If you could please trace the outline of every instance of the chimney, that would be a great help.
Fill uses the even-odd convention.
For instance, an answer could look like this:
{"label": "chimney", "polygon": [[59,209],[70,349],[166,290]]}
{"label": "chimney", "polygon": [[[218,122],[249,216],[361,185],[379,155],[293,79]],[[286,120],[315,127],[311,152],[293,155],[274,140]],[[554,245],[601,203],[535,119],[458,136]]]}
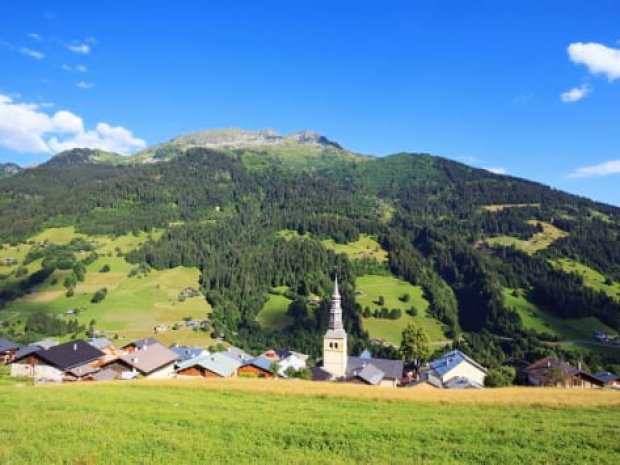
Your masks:
{"label": "chimney", "polygon": [[577,364],[577,368],[581,373],[582,369],[582,365],[580,360]]}
{"label": "chimney", "polygon": [[547,368],[550,368],[551,366],[551,360],[549,359],[547,359]]}
{"label": "chimney", "polygon": [[77,351],[77,343],[74,343],[73,346],[73,350],[76,351]]}

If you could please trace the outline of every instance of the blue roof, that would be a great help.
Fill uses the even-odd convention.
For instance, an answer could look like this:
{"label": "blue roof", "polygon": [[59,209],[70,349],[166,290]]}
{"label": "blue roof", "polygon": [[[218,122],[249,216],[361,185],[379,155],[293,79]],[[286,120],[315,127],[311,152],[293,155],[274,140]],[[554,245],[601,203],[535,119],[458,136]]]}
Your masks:
{"label": "blue roof", "polygon": [[271,366],[274,362],[271,360],[261,357],[257,357],[244,363],[242,366],[247,366],[251,365],[264,370],[266,371],[270,371]]}
{"label": "blue roof", "polygon": [[366,349],[360,354],[359,358],[369,360],[367,359],[372,359],[372,353],[367,349]]}
{"label": "blue roof", "polygon": [[613,382],[619,379],[619,376],[616,375],[610,372],[598,372],[593,375],[593,376],[599,380],[605,383]]}
{"label": "blue roof", "polygon": [[249,354],[245,352],[239,348],[234,346],[230,346],[224,351],[220,353],[232,359],[241,363],[245,362],[254,358],[254,356]]}
{"label": "blue roof", "polygon": [[446,353],[441,358],[434,360],[429,363],[429,367],[433,370],[440,376],[445,375],[461,363],[466,362],[471,364],[482,371],[486,373],[486,369],[465,354],[458,350],[454,350]]}
{"label": "blue roof", "polygon": [[178,355],[178,361],[184,361],[196,358],[205,355],[205,350],[201,348],[197,347],[191,347],[185,346],[173,345],[169,348]]}
{"label": "blue roof", "polygon": [[0,338],[0,352],[2,352],[10,350],[14,350],[18,349],[22,346],[21,345],[13,342],[6,339]]}
{"label": "blue roof", "polygon": [[183,370],[193,366],[200,366],[210,371],[223,377],[227,377],[233,374],[238,367],[242,364],[236,361],[220,352],[216,352],[216,353],[200,356],[196,358],[190,359],[177,363],[177,371]]}
{"label": "blue roof", "polygon": [[138,339],[131,342],[122,347],[125,348],[132,345],[137,349],[140,350],[145,346],[148,346],[159,343],[156,338],[151,337],[147,337],[149,338]]}

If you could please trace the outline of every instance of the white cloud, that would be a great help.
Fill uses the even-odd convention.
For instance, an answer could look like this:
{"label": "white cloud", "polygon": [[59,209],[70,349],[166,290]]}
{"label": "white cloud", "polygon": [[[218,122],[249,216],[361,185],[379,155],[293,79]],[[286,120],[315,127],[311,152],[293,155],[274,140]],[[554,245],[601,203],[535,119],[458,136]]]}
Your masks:
{"label": "white cloud", "polygon": [[615,174],[620,174],[620,160],[613,160],[605,162],[598,164],[579,168],[569,175],[569,177],[582,177],[601,176],[605,176]]}
{"label": "white cloud", "polygon": [[77,65],[75,68],[76,71],[83,73],[87,71],[87,67],[83,65]]}
{"label": "white cloud", "polygon": [[30,49],[26,47],[22,47],[20,50],[20,53],[26,56],[39,60],[43,59],[45,56],[42,52]]}
{"label": "white cloud", "polygon": [[484,167],[483,169],[495,174],[504,175],[508,174],[508,173],[507,169],[498,167]]}
{"label": "white cloud", "polygon": [[560,97],[561,101],[565,103],[573,103],[578,101],[589,95],[592,91],[588,85],[585,84],[578,87],[573,88],[561,94]]}
{"label": "white cloud", "polygon": [[94,129],[89,130],[85,128],[82,118],[66,110],[57,111],[53,114],[49,114],[43,111],[40,105],[16,102],[9,96],[0,94],[0,147],[19,152],[44,153],[52,153],[77,147],[96,148],[126,154],[133,152],[146,146],[145,141],[136,137],[128,130],[119,126],[112,126],[103,122],[98,123]]}
{"label": "white cloud", "polygon": [[87,55],[90,54],[91,50],[91,46],[89,44],[85,43],[73,43],[75,44],[70,44],[66,45],[67,48],[74,53],[83,55]]}
{"label": "white cloud", "polygon": [[93,87],[94,85],[94,83],[82,81],[78,81],[80,82],[76,83],[76,86],[82,89],[87,90]]}
{"label": "white cloud", "polygon": [[28,33],[27,36],[32,39],[38,41],[43,41],[43,38],[41,34],[35,33]]}
{"label": "white cloud", "polygon": [[620,49],[614,49],[598,43],[585,43],[577,42],[569,45],[568,50],[569,57],[572,62],[585,65],[591,74],[605,74],[610,81],[620,78]]}
{"label": "white cloud", "polygon": [[73,68],[71,66],[64,64],[63,63],[62,68],[63,70],[68,71],[73,71]]}

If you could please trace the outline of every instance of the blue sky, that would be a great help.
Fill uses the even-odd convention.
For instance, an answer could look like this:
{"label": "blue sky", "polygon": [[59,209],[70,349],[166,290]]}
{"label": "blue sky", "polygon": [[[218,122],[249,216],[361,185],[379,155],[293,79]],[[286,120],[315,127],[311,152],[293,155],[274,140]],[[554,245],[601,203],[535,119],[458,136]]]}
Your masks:
{"label": "blue sky", "polygon": [[356,151],[381,155],[402,151],[430,152],[480,167],[492,168],[620,206],[620,3],[613,1],[296,2],[44,2],[0,2],[0,16],[4,19],[0,34],[0,161],[15,161],[26,166],[47,159],[57,150],[77,145],[99,146],[128,153],[194,130],[225,127],[270,128],[282,133],[312,128]]}

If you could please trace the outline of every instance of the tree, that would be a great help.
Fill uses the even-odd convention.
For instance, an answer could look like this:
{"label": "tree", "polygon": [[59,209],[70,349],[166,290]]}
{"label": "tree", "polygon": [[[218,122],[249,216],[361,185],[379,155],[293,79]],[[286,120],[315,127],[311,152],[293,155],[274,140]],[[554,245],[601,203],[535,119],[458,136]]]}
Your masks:
{"label": "tree", "polygon": [[405,303],[410,301],[410,294],[408,293],[406,293],[399,297],[399,301],[400,300]]}
{"label": "tree", "polygon": [[416,371],[417,372],[422,364],[429,358],[432,352],[429,338],[424,329],[414,323],[410,323],[402,332],[402,339],[399,352],[402,359],[407,362],[407,361],[412,362]]}
{"label": "tree", "polygon": [[490,387],[500,387],[512,385],[514,383],[516,376],[516,372],[515,368],[511,367],[504,366],[496,369],[491,369],[485,379],[485,386]]}
{"label": "tree", "polygon": [[378,304],[376,305],[383,306],[385,304],[385,300],[383,295],[380,295],[376,302]]}
{"label": "tree", "polygon": [[284,375],[288,378],[293,378],[296,376],[297,372],[293,366],[288,366],[284,372]]}
{"label": "tree", "polygon": [[278,375],[279,369],[280,367],[278,363],[276,362],[272,362],[269,368],[269,371],[274,378],[276,378]]}
{"label": "tree", "polygon": [[105,273],[110,272],[110,266],[108,264],[104,264],[100,270],[98,271],[101,273]]}
{"label": "tree", "polygon": [[107,288],[101,288],[94,293],[92,298],[91,299],[91,303],[98,303],[104,300],[107,294]]}

